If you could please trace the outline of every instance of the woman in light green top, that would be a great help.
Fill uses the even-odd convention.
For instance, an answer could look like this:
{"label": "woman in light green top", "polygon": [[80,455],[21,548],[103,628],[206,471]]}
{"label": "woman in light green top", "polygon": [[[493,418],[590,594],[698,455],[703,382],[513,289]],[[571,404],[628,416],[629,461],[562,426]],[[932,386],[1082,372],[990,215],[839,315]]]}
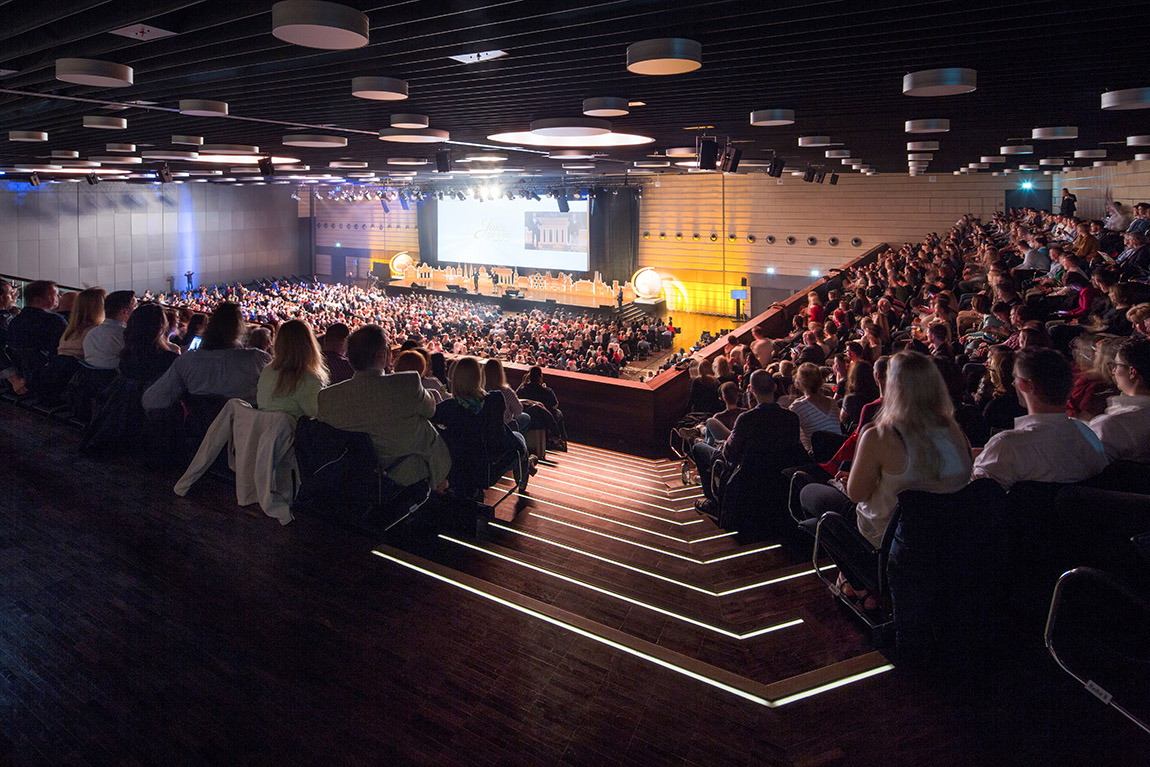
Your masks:
{"label": "woman in light green top", "polygon": [[312,329],[306,321],[296,319],[283,324],[276,335],[273,348],[274,354],[273,361],[263,369],[258,382],[257,401],[260,410],[286,413],[295,418],[305,415],[315,417],[318,411],[318,392],[329,382],[329,373]]}

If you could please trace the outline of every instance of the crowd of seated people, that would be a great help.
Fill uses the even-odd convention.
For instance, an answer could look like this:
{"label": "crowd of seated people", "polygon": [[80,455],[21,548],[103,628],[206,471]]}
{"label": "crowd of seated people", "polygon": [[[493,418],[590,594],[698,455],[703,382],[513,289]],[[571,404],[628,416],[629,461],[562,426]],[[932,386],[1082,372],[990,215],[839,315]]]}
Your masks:
{"label": "crowd of seated people", "polygon": [[[745,449],[744,432],[768,434],[777,451],[755,464],[757,476],[803,474],[793,497],[766,503],[812,518],[833,510],[855,521],[859,534],[874,547],[880,544],[899,492],[909,488],[950,494],[979,477],[990,477],[1007,489],[1024,480],[1070,484],[1095,476],[1116,460],[1150,463],[1150,284],[1150,254],[1142,232],[1150,230],[1150,205],[1135,206],[1136,218],[1126,220],[1115,202],[1107,225],[1126,223],[1126,232],[1093,232],[1090,223],[1026,208],[984,222],[964,215],[950,231],[880,253],[874,262],[843,275],[840,285],[812,291],[785,338],[768,338],[757,328],[749,345],[732,335],[719,354],[692,366],[690,409],[697,412],[677,430],[701,477],[705,496],[696,506],[720,520],[728,516],[709,474],[719,459],[728,471],[738,467]],[[866,608],[875,607],[872,597],[844,582],[843,593],[855,594]],[[743,407],[752,408],[727,427],[718,421]]]}
{"label": "crowd of seated people", "polygon": [[671,348],[674,332],[671,322],[658,319],[626,321],[609,316],[567,308],[537,309],[512,315],[489,303],[424,293],[393,296],[355,286],[298,281],[277,281],[246,288],[239,285],[204,287],[191,291],[143,297],[177,310],[183,337],[195,337],[198,328],[191,325],[226,299],[238,304],[246,321],[273,327],[290,319],[303,319],[322,334],[335,325],[353,329],[365,324],[378,324],[396,344],[413,339],[429,351],[459,355],[468,354],[522,364],[615,377],[631,360],[644,359],[655,350]]}
{"label": "crowd of seated people", "polygon": [[380,466],[399,487],[426,480],[430,486],[474,500],[503,473],[485,472],[484,457],[507,458],[521,483],[535,470],[523,435],[535,428],[549,433],[552,448],[566,448],[566,431],[557,395],[543,380],[543,368],[532,366],[518,391],[508,386],[500,359],[452,358],[422,346],[414,334],[396,346],[381,326],[369,322],[349,333],[346,325],[334,322],[320,339],[305,319],[290,319],[270,327],[249,323],[240,304],[222,299],[210,311],[193,345],[170,319],[171,309],[157,302],[139,305],[131,291],[106,292],[92,287],[77,294],[67,320],[57,312],[58,290],[54,283],[42,281],[25,286],[26,308],[15,311],[12,284],[0,281],[0,363],[14,393],[45,397],[46,375],[55,359],[65,359],[108,377],[91,395],[92,409],[81,445],[92,454],[134,448],[145,461],[168,454],[174,464],[188,457],[166,435],[191,435],[199,439],[229,399],[241,399],[263,411],[285,413],[294,419],[313,418],[336,429],[369,435]]}

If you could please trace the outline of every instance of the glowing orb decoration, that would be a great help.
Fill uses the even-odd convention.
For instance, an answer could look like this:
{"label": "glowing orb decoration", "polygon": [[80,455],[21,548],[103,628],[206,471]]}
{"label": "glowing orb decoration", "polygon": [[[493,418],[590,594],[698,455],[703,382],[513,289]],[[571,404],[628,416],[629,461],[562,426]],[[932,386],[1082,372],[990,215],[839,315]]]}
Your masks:
{"label": "glowing orb decoration", "polygon": [[410,254],[405,251],[395,254],[391,259],[389,264],[392,276],[394,277],[397,275],[402,276],[406,270],[414,266],[414,261]]}
{"label": "glowing orb decoration", "polygon": [[632,287],[639,298],[650,299],[659,298],[663,293],[663,282],[662,277],[657,271],[650,267],[646,267],[637,271],[631,278]]}

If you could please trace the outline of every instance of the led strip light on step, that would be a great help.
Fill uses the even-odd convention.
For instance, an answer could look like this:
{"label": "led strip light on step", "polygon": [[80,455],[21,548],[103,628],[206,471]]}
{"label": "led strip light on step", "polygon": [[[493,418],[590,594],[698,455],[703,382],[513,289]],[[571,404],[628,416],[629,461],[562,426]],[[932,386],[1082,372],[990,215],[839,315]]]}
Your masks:
{"label": "led strip light on step", "polygon": [[[543,499],[525,495],[517,492],[512,495],[537,503],[541,503],[585,516],[591,517],[602,521],[666,539],[675,541],[679,543],[690,544],[700,543],[737,535],[737,531],[732,531],[696,539],[690,540],[667,534],[654,531],[614,519]],[[578,496],[571,496],[560,491],[551,491],[560,494],[578,498]]]}
{"label": "led strip light on step", "polygon": [[630,604],[650,610],[664,616],[740,641],[749,639],[802,624],[803,620],[799,617],[744,633],[733,632],[681,614],[609,590],[495,551],[445,535],[439,534],[439,538],[480,553],[533,571]]}
{"label": "led strip light on step", "polygon": [[[674,520],[661,515],[648,513],[621,506],[608,500],[598,500],[584,496],[556,489],[550,486],[544,486],[543,489],[553,493],[579,499],[590,503],[614,508],[670,524],[683,526],[702,523],[702,518],[696,515],[694,519],[684,520]],[[662,510],[671,513],[681,513],[687,511],[687,509],[678,510],[639,500],[624,497],[622,500]],[[581,484],[564,481],[550,476],[542,477],[545,482],[570,486],[580,488]],[[500,478],[514,483],[514,479],[505,476]],[[541,478],[536,476],[536,480]]]}
{"label": "led strip light on step", "polygon": [[[797,572],[722,591],[705,588],[588,551],[495,522],[489,522],[488,526],[593,559],[710,596],[720,597],[751,590],[815,574],[815,569],[807,569]],[[819,567],[820,572],[835,569],[835,564]]]}
{"label": "led strip light on step", "polygon": [[[711,671],[710,675],[688,668],[682,664],[657,655],[663,648],[631,638],[632,644],[652,647],[651,651],[632,646],[545,613],[530,606],[512,601],[469,584],[463,580],[379,550],[373,550],[373,554],[385,560],[494,603],[638,658],[660,667],[749,701],[770,708],[777,708],[893,670],[893,665],[885,663],[803,690],[774,698],[768,697],[770,687],[782,686],[786,681],[767,686],[703,664],[698,665]],[[744,689],[722,681],[718,676],[724,676],[733,681],[745,681]],[[678,655],[669,651],[661,651],[665,656]],[[860,658],[853,665],[870,658]]]}
{"label": "led strip light on step", "polygon": [[530,517],[554,523],[640,548],[700,565],[707,565],[765,551],[781,548],[781,544],[773,544],[757,548],[749,549],[704,560],[699,558],[681,554],[676,552],[642,543],[601,531],[579,525],[533,511]]}
{"label": "led strip light on step", "polygon": [[[544,472],[540,471],[539,477],[543,477],[548,481],[571,485],[578,487],[586,487],[590,485],[597,485],[610,488],[613,492],[644,496],[660,501],[666,501],[683,500],[679,498],[673,498],[668,494],[674,491],[666,489],[660,493],[643,490],[631,487],[620,488],[618,484],[607,481],[597,480],[593,476],[577,470],[573,470],[568,467],[565,471],[553,473],[559,475],[554,477],[551,471]],[[632,502],[650,506],[674,513],[680,514],[695,511],[692,507],[680,509],[672,508],[626,496],[622,495],[618,496]],[[580,475],[579,482],[572,482],[558,478],[569,476],[573,474]]]}

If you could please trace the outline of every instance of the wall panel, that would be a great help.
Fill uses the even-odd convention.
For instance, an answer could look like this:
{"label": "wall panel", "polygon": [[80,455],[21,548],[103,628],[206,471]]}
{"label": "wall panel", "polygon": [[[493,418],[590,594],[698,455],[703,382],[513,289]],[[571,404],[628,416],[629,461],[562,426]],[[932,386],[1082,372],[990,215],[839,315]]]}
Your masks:
{"label": "wall panel", "polygon": [[1077,199],[1076,216],[1085,218],[1102,219],[1105,214],[1104,206],[1107,200],[1117,200],[1130,207],[1139,202],[1150,202],[1150,161],[1126,161],[1113,166],[1082,168],[1053,176],[1054,182],[1053,197],[1056,209],[1064,186],[1072,191]]}
{"label": "wall panel", "polygon": [[[720,314],[733,313],[729,289],[739,287],[741,278],[765,275],[770,267],[779,275],[805,276],[843,265],[880,242],[918,241],[927,231],[943,231],[966,212],[986,219],[1004,208],[1006,190],[1017,187],[1019,176],[996,177],[988,174],[957,176],[946,174],[926,176],[843,174],[837,185],[807,183],[788,174],[777,180],[762,174],[739,175],[697,174],[664,177],[645,182],[640,217],[639,266],[653,266],[685,287],[685,293],[673,289],[668,297],[670,309]],[[1036,184],[1049,188],[1049,178],[1037,177]],[[788,235],[797,238],[794,245],[785,243]],[[838,246],[828,243],[832,235],[840,240]],[[849,243],[853,237],[861,238],[858,247]],[[813,246],[806,243],[811,235],[817,240]],[[768,234],[777,238],[773,244],[767,242]],[[757,241],[749,243],[746,236],[754,235]]]}
{"label": "wall panel", "polygon": [[184,271],[193,270],[197,284],[221,283],[301,272],[295,201],[290,199],[290,189],[281,186],[220,188],[212,184],[133,185],[106,181],[95,187],[84,184],[44,184],[33,189],[23,184],[0,184],[0,272],[30,279],[51,279],[67,285],[99,285],[105,289],[168,290],[168,278],[175,275],[177,288],[184,286]]}

